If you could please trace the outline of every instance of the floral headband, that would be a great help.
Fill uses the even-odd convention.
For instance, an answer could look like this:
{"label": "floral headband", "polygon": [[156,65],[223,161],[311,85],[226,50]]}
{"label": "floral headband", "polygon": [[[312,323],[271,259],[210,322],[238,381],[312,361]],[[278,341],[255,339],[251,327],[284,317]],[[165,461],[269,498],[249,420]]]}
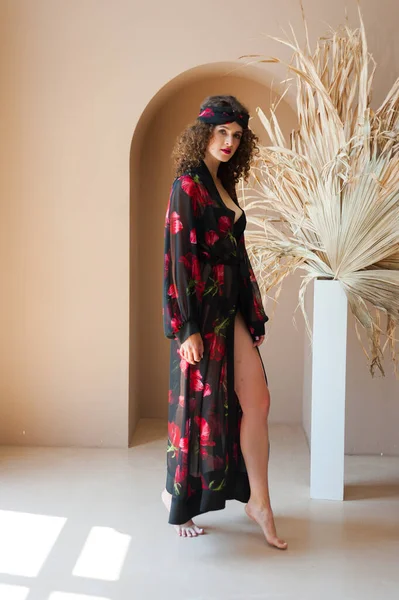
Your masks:
{"label": "floral headband", "polygon": [[227,106],[227,107],[204,107],[197,118],[201,121],[206,123],[218,125],[236,122],[244,129],[248,129],[249,114],[243,111],[234,111],[231,107]]}

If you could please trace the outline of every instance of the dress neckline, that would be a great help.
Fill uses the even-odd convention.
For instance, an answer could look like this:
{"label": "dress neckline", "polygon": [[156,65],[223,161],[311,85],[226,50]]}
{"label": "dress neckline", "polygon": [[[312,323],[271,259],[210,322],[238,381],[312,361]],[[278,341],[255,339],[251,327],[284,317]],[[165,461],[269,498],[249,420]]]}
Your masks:
{"label": "dress neckline", "polygon": [[199,170],[204,179],[204,183],[208,188],[212,189],[219,203],[224,210],[229,213],[234,215],[233,218],[233,226],[244,216],[244,212],[236,201],[232,197],[232,200],[241,211],[241,215],[235,220],[236,212],[233,210],[228,208],[224,202],[215,183],[211,174],[205,162],[202,160]]}
{"label": "dress neckline", "polygon": [[244,212],[241,208],[241,214],[236,221],[235,220],[233,224],[236,225],[240,220],[240,219],[244,217]]}

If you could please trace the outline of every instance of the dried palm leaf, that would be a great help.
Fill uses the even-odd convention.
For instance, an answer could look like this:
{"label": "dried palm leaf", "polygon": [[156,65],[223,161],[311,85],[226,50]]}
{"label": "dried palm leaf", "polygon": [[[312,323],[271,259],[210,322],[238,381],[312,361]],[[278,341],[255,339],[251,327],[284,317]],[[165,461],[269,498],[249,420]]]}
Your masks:
{"label": "dried palm leaf", "polygon": [[[376,368],[384,375],[382,363],[383,353],[388,344],[396,373],[397,351],[395,333],[399,317],[399,78],[394,84],[380,108],[374,113],[370,105],[375,64],[368,52],[364,25],[359,8],[360,27],[354,30],[346,26],[319,39],[312,55],[306,28],[306,48],[301,49],[293,32],[292,39],[274,39],[293,50],[292,60],[286,67],[296,80],[296,104],[298,127],[286,141],[276,114],[277,105],[272,105],[268,118],[260,108],[257,112],[270,140],[270,145],[263,147],[252,169],[248,186],[242,188],[242,196],[252,229],[247,236],[248,251],[259,276],[260,287],[265,296],[273,289],[278,296],[284,279],[299,268],[305,272],[299,292],[299,301],[309,330],[304,304],[304,296],[309,283],[318,277],[341,281],[356,321],[358,336],[361,341],[359,327],[363,329],[369,341],[369,351],[364,348],[373,375]],[[382,332],[381,315],[386,315],[386,329]],[[370,311],[370,305],[375,306],[375,315]],[[273,57],[269,62],[283,62]],[[269,59],[258,57],[264,63]]]}

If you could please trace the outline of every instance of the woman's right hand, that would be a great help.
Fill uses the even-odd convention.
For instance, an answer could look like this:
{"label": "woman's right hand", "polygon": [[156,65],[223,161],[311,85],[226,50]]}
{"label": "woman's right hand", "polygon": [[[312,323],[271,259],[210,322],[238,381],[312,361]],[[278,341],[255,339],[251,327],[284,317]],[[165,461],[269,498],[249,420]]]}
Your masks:
{"label": "woman's right hand", "polygon": [[200,362],[203,356],[204,348],[202,338],[200,333],[195,333],[186,339],[184,343],[180,346],[180,353],[181,357],[185,359],[189,364],[194,365]]}

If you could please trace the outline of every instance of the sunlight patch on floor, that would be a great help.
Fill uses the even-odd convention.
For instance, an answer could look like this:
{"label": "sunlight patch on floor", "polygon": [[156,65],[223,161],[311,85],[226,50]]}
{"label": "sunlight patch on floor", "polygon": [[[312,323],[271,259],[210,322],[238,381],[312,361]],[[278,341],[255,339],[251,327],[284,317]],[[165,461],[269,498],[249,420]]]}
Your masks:
{"label": "sunlight patch on floor", "polygon": [[74,576],[110,581],[115,581],[119,579],[131,540],[131,536],[119,532],[114,529],[106,527],[93,527],[90,532],[73,571]]}
{"label": "sunlight patch on floor", "polygon": [[28,588],[21,586],[2,584],[0,582],[0,598],[8,600],[26,600],[30,590]]}
{"label": "sunlight patch on floor", "polygon": [[66,518],[19,512],[0,510],[0,573],[11,575],[29,577],[36,577],[49,555],[67,520]]}

